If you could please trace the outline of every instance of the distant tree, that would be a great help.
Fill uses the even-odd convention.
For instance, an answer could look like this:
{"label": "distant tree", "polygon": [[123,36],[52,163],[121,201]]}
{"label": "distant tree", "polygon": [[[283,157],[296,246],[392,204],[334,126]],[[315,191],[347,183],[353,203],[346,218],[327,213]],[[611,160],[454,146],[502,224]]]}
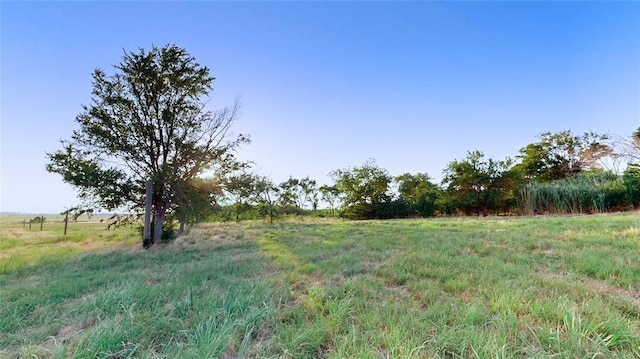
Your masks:
{"label": "distant tree", "polygon": [[312,185],[308,188],[309,197],[309,201],[311,205],[314,217],[318,215],[318,209],[320,198],[320,193],[319,188],[314,180]]}
{"label": "distant tree", "polygon": [[[153,242],[159,243],[166,215],[187,201],[181,200],[177,188],[189,186],[189,182],[204,172],[234,161],[233,150],[250,141],[243,134],[233,138],[227,134],[232,124],[239,116],[240,103],[213,113],[205,109],[205,100],[211,91],[214,78],[207,67],[201,65],[183,49],[175,46],[166,46],[161,48],[154,47],[149,51],[125,52],[122,63],[114,66],[116,73],[108,76],[103,70],[96,70],[93,75],[92,104],[83,107],[83,112],[75,118],[79,129],[73,132],[71,140],[63,142],[63,149],[49,155],[47,170],[62,175],[64,180],[78,189],[84,208],[99,207],[108,210],[127,209],[140,215],[145,206],[145,195],[148,187],[151,196],[149,217],[153,220]],[[144,230],[143,244],[146,249],[152,242]]]}
{"label": "distant tree", "polygon": [[265,176],[261,176],[256,178],[255,182],[255,193],[258,197],[259,201],[267,205],[268,209],[269,219],[270,224],[273,224],[275,213],[275,205],[279,202],[281,193],[280,188],[276,185],[275,185],[271,179]]}
{"label": "distant tree", "polygon": [[373,160],[369,160],[359,167],[340,169],[332,172],[331,175],[335,182],[335,187],[342,196],[343,210],[347,217],[359,219],[376,218],[376,211],[382,204],[391,202],[392,197],[390,191],[390,185],[393,179],[386,170],[377,166]]}
{"label": "distant tree", "polygon": [[333,216],[334,214],[334,210],[336,203],[339,199],[340,193],[338,189],[334,186],[323,185],[319,189],[321,196],[322,200],[328,203],[330,207],[330,215]]}
{"label": "distant tree", "polygon": [[498,176],[494,179],[493,186],[496,191],[496,202],[493,210],[497,212],[510,213],[518,212],[518,203],[520,198],[519,191],[526,183],[525,178],[521,170],[515,166],[515,161],[511,158],[506,158],[505,160],[497,162],[498,170]]}
{"label": "distant tree", "polygon": [[631,135],[631,141],[632,145],[628,147],[628,151],[627,151],[626,155],[629,160],[629,172],[632,172],[634,176],[640,178],[640,127]]}
{"label": "distant tree", "polygon": [[640,127],[629,136],[624,136],[618,137],[613,141],[613,145],[615,148],[616,155],[624,160],[629,164],[629,168],[632,169],[636,166],[639,171],[640,169]]}
{"label": "distant tree", "polygon": [[443,183],[446,187],[446,191],[455,208],[466,214],[481,214],[485,216],[500,208],[507,192],[512,189],[510,180],[504,175],[509,171],[512,161],[508,159],[504,161],[496,161],[492,159],[486,159],[481,151],[470,151],[464,160],[450,162],[444,171]]}
{"label": "distant tree", "polygon": [[317,188],[316,181],[311,179],[308,176],[301,179],[298,179],[291,177],[286,181],[280,184],[280,188],[282,192],[282,196],[281,197],[283,201],[296,207],[301,218],[304,219],[304,212],[306,203],[312,199],[312,195]]}
{"label": "distant tree", "polygon": [[244,172],[227,176],[224,180],[224,192],[233,203],[234,212],[236,221],[240,221],[240,214],[252,203],[255,196],[255,177],[251,174]]}
{"label": "distant tree", "polygon": [[398,184],[399,199],[411,205],[412,210],[423,217],[433,216],[435,212],[436,206],[435,208],[437,198],[440,191],[439,187],[435,184],[431,182],[429,176],[425,173],[412,174],[408,173],[405,173],[396,177],[395,180]]}
{"label": "distant tree", "polygon": [[612,148],[607,144],[608,136],[589,132],[582,135],[574,135],[569,130],[556,133],[545,132],[539,136],[539,142],[530,144],[520,150],[520,154],[516,156],[521,160],[518,166],[526,178],[544,181],[549,181],[566,178],[591,169],[597,168],[598,161],[613,153]]}
{"label": "distant tree", "polygon": [[223,194],[222,185],[219,181],[212,179],[204,179],[196,178],[189,181],[186,181],[178,185],[175,189],[177,206],[173,214],[179,223],[178,235],[184,233],[185,226],[199,222],[204,221],[212,215],[218,203],[219,199]]}
{"label": "distant tree", "polygon": [[616,150],[616,155],[622,158],[627,163],[627,167],[624,173],[624,179],[627,190],[627,202],[636,207],[640,202],[640,126],[630,136],[618,137],[614,143]]}

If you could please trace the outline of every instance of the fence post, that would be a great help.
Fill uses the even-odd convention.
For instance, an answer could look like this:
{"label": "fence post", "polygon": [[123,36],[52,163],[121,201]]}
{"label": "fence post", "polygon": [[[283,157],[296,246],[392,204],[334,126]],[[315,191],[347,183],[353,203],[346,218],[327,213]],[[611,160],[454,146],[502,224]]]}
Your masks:
{"label": "fence post", "polygon": [[40,231],[44,230],[43,229],[43,224],[45,219],[42,214],[40,217]]}
{"label": "fence post", "polygon": [[26,225],[26,221],[24,218],[22,222],[23,226],[23,230],[24,229]]}
{"label": "fence post", "polygon": [[32,219],[29,219],[29,229],[33,228],[32,227]]}
{"label": "fence post", "polygon": [[65,214],[64,223],[64,235],[68,234],[67,233],[68,219],[68,213],[69,215],[68,210]]}
{"label": "fence post", "polygon": [[143,246],[146,250],[151,244],[152,239],[151,236],[151,210],[152,204],[153,186],[153,182],[149,179],[146,184],[145,205],[144,221],[143,234]]}

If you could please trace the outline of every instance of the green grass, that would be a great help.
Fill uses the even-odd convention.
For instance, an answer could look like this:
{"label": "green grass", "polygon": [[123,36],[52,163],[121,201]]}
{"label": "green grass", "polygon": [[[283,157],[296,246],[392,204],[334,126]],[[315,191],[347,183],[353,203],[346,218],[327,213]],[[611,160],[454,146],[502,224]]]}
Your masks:
{"label": "green grass", "polygon": [[[326,358],[640,358],[640,220],[636,214],[498,219],[454,219],[305,223],[200,225],[168,247],[142,252],[137,245],[49,260],[21,264],[0,275],[0,351],[0,357],[105,358],[229,358],[233,357]],[[42,247],[55,247],[60,243],[43,241]],[[108,243],[104,236],[93,241]]]}
{"label": "green grass", "polygon": [[[101,222],[104,216],[82,217],[77,221],[69,221],[66,235],[64,235],[64,216],[47,216],[41,231],[39,223],[35,223],[29,228],[28,219],[36,217],[35,215],[2,215],[0,219],[0,274],[5,274],[19,268],[37,263],[44,260],[49,261],[62,260],[71,256],[90,251],[100,250],[117,246],[130,246],[139,240],[135,227],[124,227],[108,230],[106,224]],[[23,220],[27,220],[27,224],[23,225]]]}

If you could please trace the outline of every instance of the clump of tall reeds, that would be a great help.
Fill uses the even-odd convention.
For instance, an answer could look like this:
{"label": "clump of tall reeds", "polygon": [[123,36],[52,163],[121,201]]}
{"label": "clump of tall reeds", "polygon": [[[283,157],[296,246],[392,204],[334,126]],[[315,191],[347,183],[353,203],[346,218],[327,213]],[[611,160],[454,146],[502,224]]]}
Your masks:
{"label": "clump of tall reeds", "polygon": [[607,172],[602,173],[585,173],[559,180],[544,183],[536,182],[529,183],[520,190],[520,202],[523,213],[527,215],[538,214],[598,213],[614,209],[619,209],[629,206],[627,195],[628,190],[623,177]]}

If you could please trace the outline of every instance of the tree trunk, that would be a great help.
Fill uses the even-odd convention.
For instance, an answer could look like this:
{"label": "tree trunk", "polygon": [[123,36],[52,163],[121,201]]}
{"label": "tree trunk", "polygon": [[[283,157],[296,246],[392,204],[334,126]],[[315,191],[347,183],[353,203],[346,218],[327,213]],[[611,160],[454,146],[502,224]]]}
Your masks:
{"label": "tree trunk", "polygon": [[152,181],[148,181],[146,185],[146,189],[145,208],[144,217],[143,240],[143,248],[147,249],[151,244],[151,219],[152,201],[153,185]]}
{"label": "tree trunk", "polygon": [[184,232],[185,225],[185,221],[184,220],[180,220],[179,228],[178,233],[178,234],[182,235]]}
{"label": "tree trunk", "polygon": [[163,224],[165,217],[165,211],[163,207],[162,206],[158,206],[157,210],[156,215],[154,222],[154,226],[153,241],[154,244],[159,245],[161,241],[161,237],[163,232]]}
{"label": "tree trunk", "polygon": [[270,203],[270,224],[273,224],[273,203]]}

